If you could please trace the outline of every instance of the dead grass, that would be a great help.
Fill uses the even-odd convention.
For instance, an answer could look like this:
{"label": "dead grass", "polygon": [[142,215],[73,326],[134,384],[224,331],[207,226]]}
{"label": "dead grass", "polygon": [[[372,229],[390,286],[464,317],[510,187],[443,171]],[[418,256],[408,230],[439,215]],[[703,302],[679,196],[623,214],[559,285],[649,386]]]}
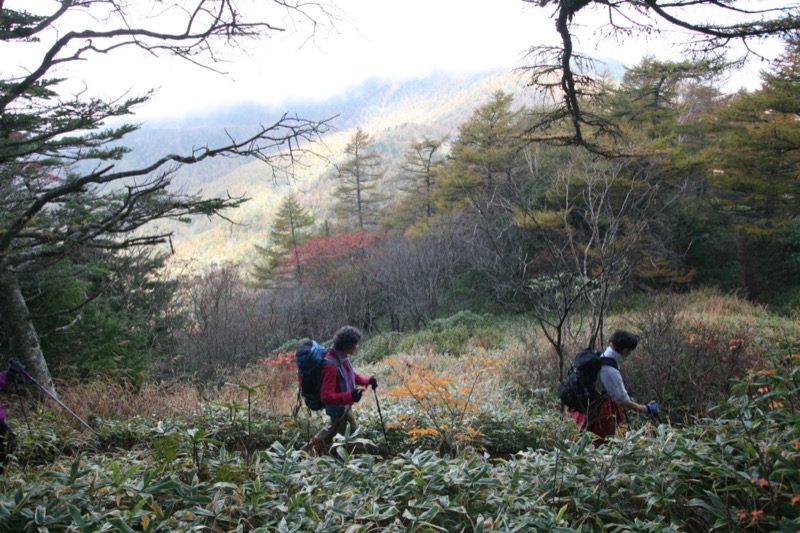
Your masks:
{"label": "dead grass", "polygon": [[181,412],[192,412],[207,403],[231,404],[235,402],[243,406],[248,404],[248,389],[239,386],[244,385],[256,391],[249,396],[253,407],[277,414],[290,414],[295,400],[296,388],[295,373],[278,366],[260,364],[246,369],[221,386],[210,386],[201,381],[187,382],[152,382],[137,386],[108,379],[97,379],[89,381],[57,383],[57,390],[61,401],[84,420],[96,417],[108,420],[125,420],[139,415],[148,418],[168,416]]}
{"label": "dead grass", "polygon": [[61,401],[82,418],[98,417],[109,420],[120,419],[127,419],[137,416],[151,417],[157,415],[171,415],[181,411],[192,411],[201,403],[202,396],[200,390],[191,384],[181,383],[148,383],[136,388],[129,384],[100,379],[84,382],[60,383],[56,385]]}
{"label": "dead grass", "polygon": [[278,365],[259,364],[244,370],[237,375],[235,379],[209,393],[209,400],[219,403],[228,403],[237,402],[242,405],[246,405],[248,400],[248,391],[240,385],[255,389],[256,395],[251,395],[252,406],[277,414],[290,414],[296,400],[297,384],[296,369],[292,367],[288,368]]}
{"label": "dead grass", "polygon": [[694,291],[686,295],[674,295],[683,301],[685,306],[679,316],[686,321],[694,321],[701,320],[709,322],[714,322],[720,320],[734,318],[744,323],[754,323],[757,314],[763,312],[763,308],[735,294],[726,294],[714,289],[707,289],[700,291]]}

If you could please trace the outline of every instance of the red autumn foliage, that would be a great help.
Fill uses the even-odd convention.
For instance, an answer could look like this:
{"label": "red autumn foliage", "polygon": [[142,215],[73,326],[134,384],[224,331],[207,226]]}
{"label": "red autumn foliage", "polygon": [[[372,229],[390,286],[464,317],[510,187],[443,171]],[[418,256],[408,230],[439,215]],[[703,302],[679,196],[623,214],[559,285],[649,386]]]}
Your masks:
{"label": "red autumn foliage", "polygon": [[[359,230],[352,232],[342,232],[327,236],[319,236],[306,240],[286,254],[276,269],[276,274],[286,279],[293,279],[301,283],[316,283],[323,286],[332,280],[339,279],[350,274],[364,261],[370,256],[370,249],[373,245],[382,241],[385,237],[385,232],[368,232]],[[300,269],[296,268],[299,261]],[[298,269],[300,273],[297,280]]]}
{"label": "red autumn foliage", "polygon": [[281,366],[285,370],[296,370],[294,359],[294,353],[290,352],[280,352],[275,355],[274,358],[266,357],[258,359],[257,363],[271,366]]}

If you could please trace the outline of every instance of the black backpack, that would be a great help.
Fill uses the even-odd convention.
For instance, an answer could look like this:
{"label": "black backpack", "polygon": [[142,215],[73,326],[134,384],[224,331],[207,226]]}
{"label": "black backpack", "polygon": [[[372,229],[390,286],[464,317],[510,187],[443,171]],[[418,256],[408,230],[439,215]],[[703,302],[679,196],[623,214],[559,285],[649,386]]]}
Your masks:
{"label": "black backpack", "polygon": [[294,356],[298,371],[299,390],[298,394],[302,396],[306,406],[310,409],[315,411],[322,410],[325,406],[321,401],[321,368],[323,364],[335,364],[341,374],[341,367],[335,359],[326,357],[328,349],[313,340],[307,340],[299,344]]}
{"label": "black backpack", "polygon": [[602,353],[586,348],[576,355],[575,360],[566,377],[559,385],[558,392],[562,404],[572,410],[583,414],[587,413],[590,401],[598,375],[602,366],[607,365],[618,369],[617,363],[613,358],[601,357]]}

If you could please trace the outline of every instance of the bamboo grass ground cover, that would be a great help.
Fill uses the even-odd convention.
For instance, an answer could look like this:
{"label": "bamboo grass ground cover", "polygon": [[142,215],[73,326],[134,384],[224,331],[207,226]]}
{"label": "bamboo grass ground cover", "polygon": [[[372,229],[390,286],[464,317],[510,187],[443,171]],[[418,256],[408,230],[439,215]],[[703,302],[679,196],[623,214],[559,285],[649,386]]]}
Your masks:
{"label": "bamboo grass ground cover", "polygon": [[[421,444],[386,457],[369,453],[348,453],[346,445],[337,446],[331,456],[313,458],[295,450],[295,441],[275,442],[267,449],[249,453],[229,452],[213,431],[164,422],[147,427],[143,422],[133,431],[144,438],[134,447],[97,453],[64,435],[77,455],[70,458],[62,455],[45,464],[10,464],[3,479],[0,497],[0,528],[6,531],[442,531],[797,531],[800,524],[800,442],[798,438],[797,395],[800,361],[796,356],[788,367],[755,373],[737,386],[731,398],[719,407],[717,416],[683,428],[647,425],[629,429],[605,447],[595,448],[587,437],[568,434],[548,448],[528,448],[498,460],[476,446],[445,456]],[[371,422],[372,430],[351,436],[348,443],[369,447],[380,434]],[[21,458],[34,445],[23,438],[20,447]]]}

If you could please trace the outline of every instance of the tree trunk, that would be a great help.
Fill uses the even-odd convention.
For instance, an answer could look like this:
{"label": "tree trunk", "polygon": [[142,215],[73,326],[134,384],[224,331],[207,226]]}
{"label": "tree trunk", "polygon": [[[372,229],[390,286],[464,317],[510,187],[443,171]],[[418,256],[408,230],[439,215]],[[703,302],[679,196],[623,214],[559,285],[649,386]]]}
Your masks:
{"label": "tree trunk", "polygon": [[736,237],[741,260],[742,276],[742,284],[745,291],[746,299],[751,302],[757,301],[759,294],[759,289],[757,281],[757,271],[756,258],[751,249],[748,236],[743,230],[737,230]]}
{"label": "tree trunk", "polygon": [[53,381],[43,354],[37,333],[29,317],[29,311],[24,297],[21,291],[16,273],[10,271],[0,272],[0,313],[7,334],[10,340],[11,357],[16,357],[25,365],[29,373],[47,390],[55,394]]}

